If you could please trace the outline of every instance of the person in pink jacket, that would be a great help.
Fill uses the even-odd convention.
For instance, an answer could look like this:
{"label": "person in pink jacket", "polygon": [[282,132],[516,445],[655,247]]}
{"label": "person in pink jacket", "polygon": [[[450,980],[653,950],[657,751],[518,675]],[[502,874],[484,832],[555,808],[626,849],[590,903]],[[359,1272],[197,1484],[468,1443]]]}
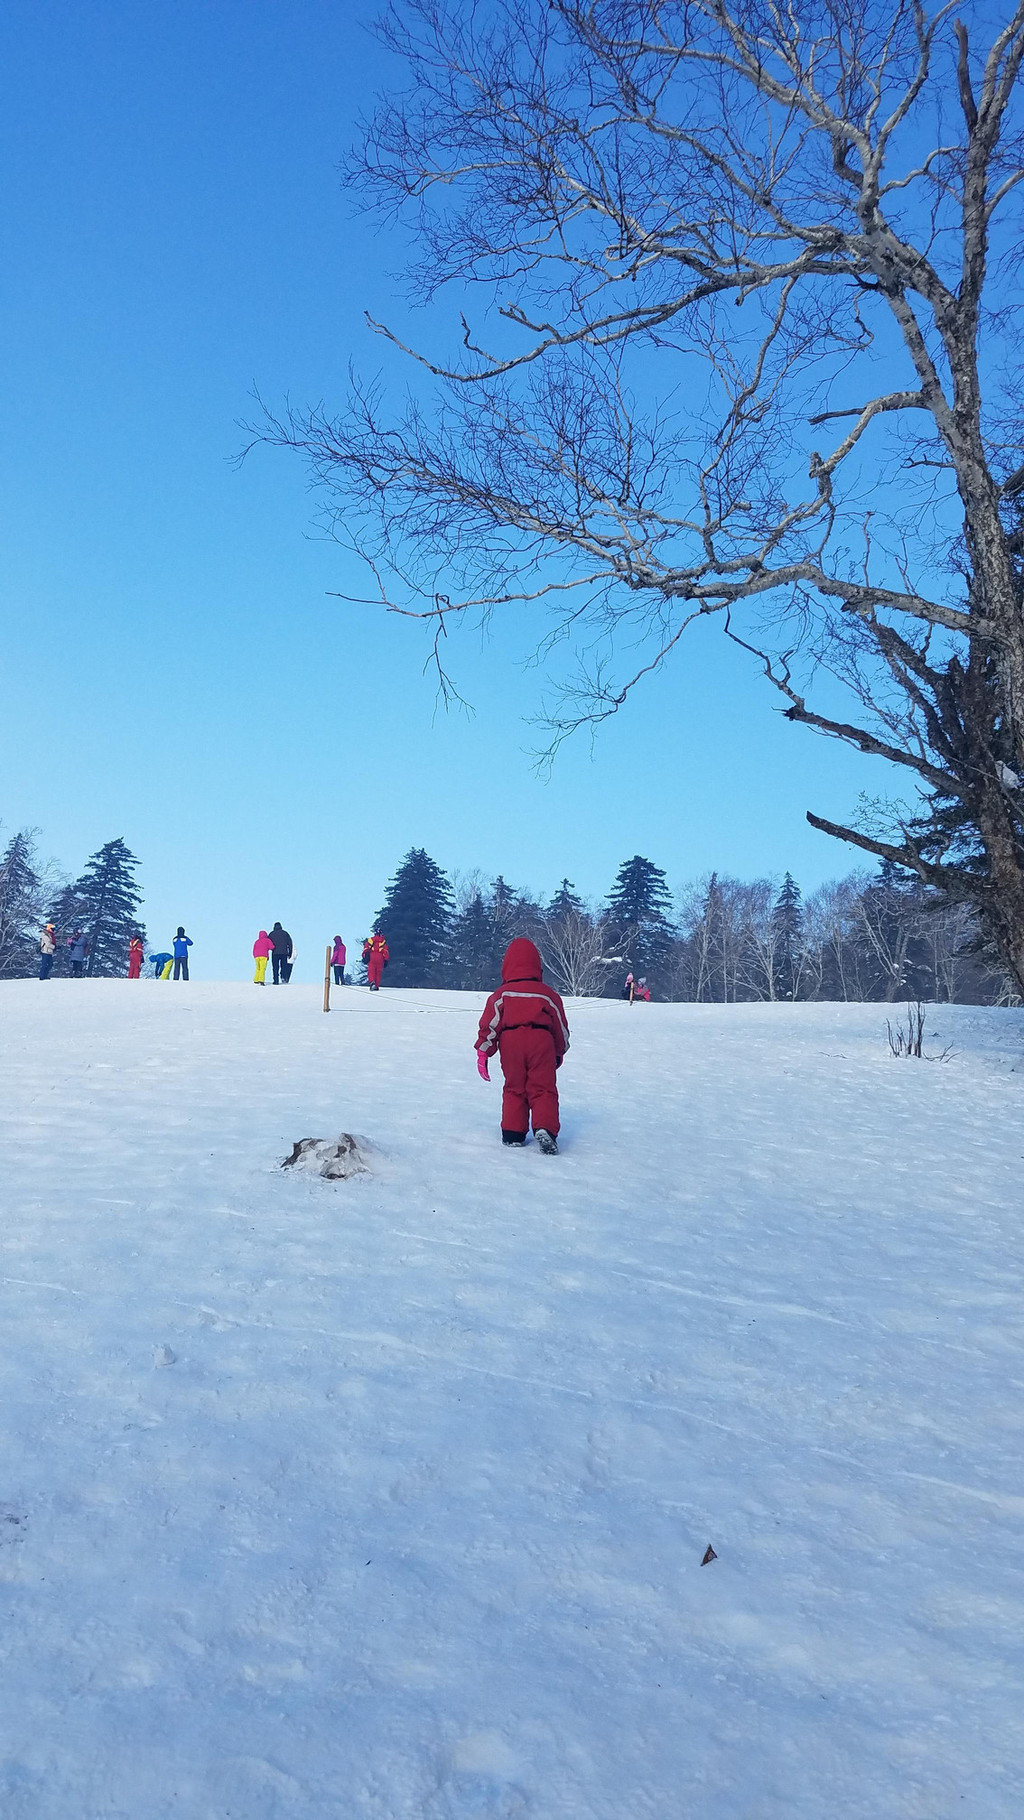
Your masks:
{"label": "person in pink jacket", "polygon": [[273,944],[266,930],[261,930],[253,946],[253,955],[255,960],[254,983],[261,985],[265,985],[268,958],[273,953]]}
{"label": "person in pink jacket", "polygon": [[347,955],[346,946],[341,936],[335,935],[331,959],[335,985],[340,985],[344,983],[344,974]]}

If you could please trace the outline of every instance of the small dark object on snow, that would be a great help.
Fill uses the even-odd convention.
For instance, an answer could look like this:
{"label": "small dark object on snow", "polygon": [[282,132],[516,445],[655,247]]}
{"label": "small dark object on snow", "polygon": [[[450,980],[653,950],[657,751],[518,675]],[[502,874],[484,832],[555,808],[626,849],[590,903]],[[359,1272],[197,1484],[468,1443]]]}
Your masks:
{"label": "small dark object on snow", "polygon": [[356,1140],[351,1134],[343,1133],[335,1140],[305,1138],[296,1142],[290,1156],[283,1160],[281,1167],[298,1166],[329,1179],[343,1179],[359,1173],[366,1173],[368,1167]]}
{"label": "small dark object on snow", "polygon": [[716,1553],[712,1546],[709,1544],[703,1557],[701,1563],[702,1566],[707,1565],[718,1558]]}

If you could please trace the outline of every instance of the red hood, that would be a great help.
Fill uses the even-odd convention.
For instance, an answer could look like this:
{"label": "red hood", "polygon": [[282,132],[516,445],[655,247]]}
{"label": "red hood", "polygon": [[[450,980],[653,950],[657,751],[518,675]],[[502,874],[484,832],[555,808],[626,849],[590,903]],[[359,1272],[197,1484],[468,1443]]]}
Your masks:
{"label": "red hood", "polygon": [[506,951],[502,965],[502,981],[506,983],[522,980],[532,980],[541,981],[543,976],[541,959],[536,945],[530,939],[520,937],[513,940]]}

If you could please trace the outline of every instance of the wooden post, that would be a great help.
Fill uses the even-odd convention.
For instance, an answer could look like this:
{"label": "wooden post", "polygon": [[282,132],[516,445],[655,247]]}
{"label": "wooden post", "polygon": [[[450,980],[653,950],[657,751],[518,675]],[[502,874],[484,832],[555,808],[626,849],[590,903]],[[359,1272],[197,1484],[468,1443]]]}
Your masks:
{"label": "wooden post", "polygon": [[324,984],[323,1009],[324,1013],[330,1013],[331,959],[332,949],[329,944],[326,949]]}

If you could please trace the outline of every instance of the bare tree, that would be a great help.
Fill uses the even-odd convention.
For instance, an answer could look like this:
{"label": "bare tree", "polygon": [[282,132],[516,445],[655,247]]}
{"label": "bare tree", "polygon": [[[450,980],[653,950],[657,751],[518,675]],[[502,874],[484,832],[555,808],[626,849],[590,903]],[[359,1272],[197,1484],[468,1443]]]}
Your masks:
{"label": "bare tree", "polygon": [[608,983],[609,970],[620,957],[612,951],[615,947],[614,932],[607,917],[594,916],[584,908],[570,908],[561,916],[545,918],[540,931],[540,944],[546,968],[558,990],[568,995],[593,997],[602,995]]}
{"label": "bare tree", "polygon": [[928,953],[935,1002],[957,1003],[971,987],[978,972],[977,956],[978,934],[976,919],[967,903],[948,903],[940,900],[927,905],[922,912],[919,925],[920,937]]}
{"label": "bare tree", "polygon": [[873,883],[860,893],[855,903],[855,912],[863,945],[873,959],[882,984],[882,998],[891,1003],[906,993],[910,953],[917,931],[917,914],[908,915],[904,894],[891,883]]}
{"label": "bare tree", "polygon": [[814,980],[814,986],[805,988],[805,996],[835,997],[843,1001],[859,1001],[866,996],[855,939],[857,928],[857,902],[868,881],[866,875],[854,874],[840,880],[830,881],[809,896],[805,902],[804,945],[804,977]]}
{"label": "bare tree", "polygon": [[681,967],[677,969],[677,981],[681,996],[700,1002],[729,1003],[749,996],[750,899],[753,888],[739,881],[713,872],[682,891],[679,901],[679,918],[684,937]]}
{"label": "bare tree", "polygon": [[[582,647],[584,672],[552,712],[554,738],[616,711],[700,616],[717,615],[782,696],[789,719],[892,763],[922,798],[881,830],[808,815],[813,824],[978,907],[1018,988],[1024,991],[1024,514],[1019,368],[1024,310],[1018,281],[1024,0],[968,0],[957,16],[950,0],[554,0],[399,0],[380,30],[413,79],[381,102],[355,166],[384,208],[412,211],[424,254],[411,276],[425,297],[455,279],[482,299],[454,358],[411,350],[426,387],[396,416],[375,388],[357,385],[349,412],[272,417],[260,434],[306,452],[392,609],[434,621],[437,651],[452,619],[541,600],[554,610],[551,637]],[[814,684],[824,668],[846,688],[850,714]]]}
{"label": "bare tree", "polygon": [[757,879],[746,887],[743,907],[746,938],[741,969],[741,977],[752,998],[774,1001],[786,996],[783,932],[774,913],[779,883],[769,879]]}

